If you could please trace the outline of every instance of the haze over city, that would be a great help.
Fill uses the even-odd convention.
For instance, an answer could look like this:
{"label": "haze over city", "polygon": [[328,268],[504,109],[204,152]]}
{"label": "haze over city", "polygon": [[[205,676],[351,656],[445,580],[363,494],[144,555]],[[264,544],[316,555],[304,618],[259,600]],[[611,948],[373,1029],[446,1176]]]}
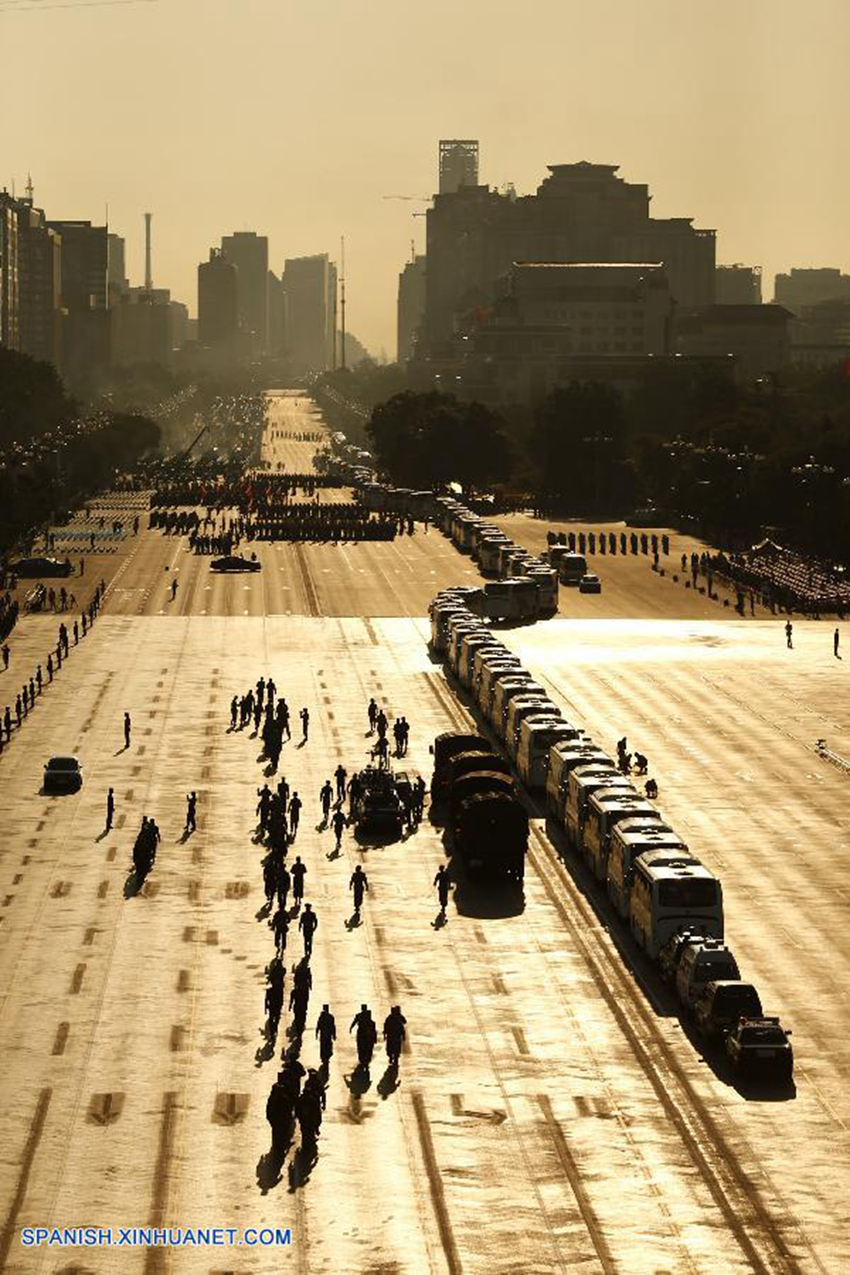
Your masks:
{"label": "haze over city", "polygon": [[154,281],[196,311],[196,265],[224,233],[248,228],[270,237],[270,267],[279,273],[285,257],[337,251],[341,233],[347,236],[350,325],[374,354],[395,352],[395,283],[413,241],[424,251],[424,203],[385,200],[387,194],[431,196],[436,189],[435,139],[474,136],[481,142],[481,181],[532,193],[546,175],[546,164],[585,161],[618,164],[625,179],[650,183],[654,216],[689,216],[718,233],[717,261],[759,263],[766,279],[795,265],[850,266],[844,211],[850,203],[850,174],[841,160],[840,129],[850,107],[846,65],[850,14],[841,0],[746,0],[697,5],[651,0],[637,7],[610,0],[589,4],[536,0],[520,18],[514,3],[436,0],[425,6],[374,0],[363,7],[334,0],[312,5],[265,0],[175,0],[92,8],[5,0],[0,10],[4,70],[0,86],[0,183],[21,190],[32,172],[37,202],[53,216],[101,222],[108,202],[110,228],[127,239],[130,282],[143,279],[143,211],[154,211]]}

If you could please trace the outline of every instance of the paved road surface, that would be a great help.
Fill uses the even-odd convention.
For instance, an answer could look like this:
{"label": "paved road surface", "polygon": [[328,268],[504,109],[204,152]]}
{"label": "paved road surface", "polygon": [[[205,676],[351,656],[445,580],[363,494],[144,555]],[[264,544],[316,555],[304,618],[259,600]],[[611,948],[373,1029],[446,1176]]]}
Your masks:
{"label": "paved road surface", "polygon": [[[702,617],[680,619],[684,589],[652,575],[644,559],[617,561],[625,611],[616,618],[559,619],[515,632],[508,638],[574,717],[610,748],[622,733],[649,756],[664,812],[724,882],[730,936],[745,972],[795,1030],[798,1089],[791,1101],[747,1101],[697,1045],[571,859],[559,861],[557,836],[535,819],[523,914],[505,916],[497,900],[458,894],[441,929],[431,882],[443,849],[430,822],[396,846],[359,848],[347,833],[339,859],[319,822],[318,789],[340,759],[350,771],[366,759],[368,696],[413,724],[408,770],[429,776],[432,736],[469,718],[426,650],[426,602],[437,587],[475,573],[434,529],[387,544],[261,546],[262,575],[214,579],[179,539],[144,530],[123,549],[103,614],[0,758],[4,826],[0,859],[0,1016],[5,1099],[0,1116],[0,1269],[19,1271],[324,1271],[609,1272],[844,1271],[850,1263],[846,1202],[850,1181],[848,1003],[847,775],[813,753],[818,736],[850,757],[846,670],[831,654],[831,626],[799,623],[794,651],[786,651],[780,622],[725,621],[713,602]],[[306,802],[295,849],[308,865],[307,894],[319,916],[308,1024],[328,1000],[340,1030],[317,1163],[305,1181],[289,1159],[279,1182],[269,1178],[265,1103],[275,1063],[263,1060],[263,969],[271,954],[254,833],[259,743],[245,731],[229,733],[229,699],[270,671],[294,710],[310,706],[310,742],[285,744],[280,768]],[[290,1226],[293,1249],[22,1251],[19,1227],[83,1225]],[[363,1000],[380,1022],[392,1003],[402,1004],[411,1031],[396,1090],[377,1054],[366,1092],[351,1088],[355,1054],[347,1026]],[[303,446],[270,431],[315,428],[316,415],[292,395],[271,398],[268,459],[303,468]],[[142,895],[124,898],[131,844],[143,813],[157,817],[164,842]],[[80,795],[49,799],[38,793],[44,757],[67,750],[80,755],[87,779]],[[16,672],[45,652],[56,618],[26,617],[11,642]],[[352,927],[348,877],[361,861],[371,882],[361,927]],[[199,791],[198,832],[184,841],[185,793]],[[117,793],[116,827],[103,835],[107,786]],[[176,563],[181,586],[172,608],[164,585]],[[123,711],[133,713],[132,745],[123,751]],[[312,1065],[318,1054],[308,1029],[302,1057]],[[287,965],[301,948],[291,936]]]}

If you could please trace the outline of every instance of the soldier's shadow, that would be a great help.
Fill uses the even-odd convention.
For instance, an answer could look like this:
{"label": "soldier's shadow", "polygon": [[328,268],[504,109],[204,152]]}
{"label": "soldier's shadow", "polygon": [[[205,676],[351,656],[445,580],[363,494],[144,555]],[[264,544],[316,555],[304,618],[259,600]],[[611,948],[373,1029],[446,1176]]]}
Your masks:
{"label": "soldier's shadow", "polygon": [[286,1152],[281,1149],[273,1149],[261,1156],[256,1166],[256,1180],[262,1194],[265,1194],[280,1183],[282,1178],[282,1169]]}
{"label": "soldier's shadow", "polygon": [[134,867],[129,872],[124,884],[124,895],[125,899],[133,898],[139,895],[145,883],[145,876],[138,874]]}
{"label": "soldier's shadow", "polygon": [[306,1147],[303,1143],[294,1155],[289,1167],[289,1192],[294,1192],[305,1185],[309,1180],[312,1170],[318,1162],[318,1150],[315,1144]]}
{"label": "soldier's shadow", "polygon": [[368,1091],[371,1086],[371,1079],[368,1066],[359,1064],[350,1075],[344,1075],[344,1080],[352,1095],[359,1098]]}
{"label": "soldier's shadow", "polygon": [[397,1064],[392,1063],[387,1066],[384,1074],[381,1078],[376,1087],[383,1100],[385,1100],[399,1088],[399,1070]]}

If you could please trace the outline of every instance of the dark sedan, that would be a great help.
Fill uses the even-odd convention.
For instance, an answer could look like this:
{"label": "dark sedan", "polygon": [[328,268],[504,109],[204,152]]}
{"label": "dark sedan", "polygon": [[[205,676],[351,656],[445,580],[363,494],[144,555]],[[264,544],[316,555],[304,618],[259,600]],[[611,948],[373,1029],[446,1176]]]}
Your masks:
{"label": "dark sedan", "polygon": [[20,560],[12,564],[12,568],[19,577],[26,578],[51,577],[66,577],[71,575],[73,569],[71,561],[67,558],[63,561],[47,557],[29,557]]}
{"label": "dark sedan", "polygon": [[246,558],[236,555],[229,555],[224,557],[213,560],[210,565],[211,570],[219,572],[254,572],[261,570],[261,562],[255,558]]}
{"label": "dark sedan", "polygon": [[78,791],[82,785],[82,766],[77,758],[66,756],[57,756],[50,759],[44,767],[44,792],[71,792]]}

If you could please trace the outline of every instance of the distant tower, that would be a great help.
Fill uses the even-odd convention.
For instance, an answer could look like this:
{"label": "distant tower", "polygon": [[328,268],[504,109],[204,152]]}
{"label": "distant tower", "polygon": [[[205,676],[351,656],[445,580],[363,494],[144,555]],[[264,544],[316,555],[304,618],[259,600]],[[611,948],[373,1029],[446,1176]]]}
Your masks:
{"label": "distant tower", "polygon": [[144,213],[145,223],[145,290],[150,293],[153,289],[151,253],[151,231],[152,213],[148,212]]}
{"label": "distant tower", "polygon": [[345,244],[344,235],[341,238],[341,275],[340,279],[341,291],[340,301],[341,321],[341,334],[340,365],[343,370],[346,369],[346,302],[345,279]]}
{"label": "distant tower", "polygon": [[479,150],[478,140],[467,140],[452,139],[439,141],[439,193],[454,193],[462,186],[478,186]]}

